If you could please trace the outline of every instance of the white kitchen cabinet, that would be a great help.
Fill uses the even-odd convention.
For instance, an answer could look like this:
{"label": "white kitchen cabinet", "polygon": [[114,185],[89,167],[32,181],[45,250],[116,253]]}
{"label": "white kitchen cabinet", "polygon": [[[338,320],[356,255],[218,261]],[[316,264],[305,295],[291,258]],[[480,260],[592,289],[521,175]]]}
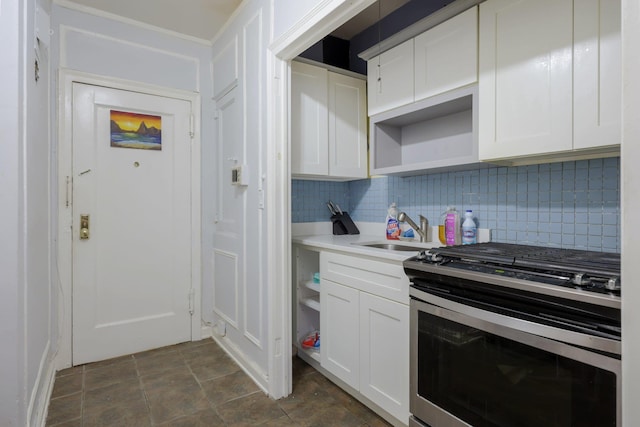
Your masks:
{"label": "white kitchen cabinet", "polygon": [[350,180],[366,178],[368,174],[367,161],[366,82],[362,79],[333,72],[318,66],[293,61],[292,65],[291,92],[291,170],[293,176],[297,178]]}
{"label": "white kitchen cabinet", "polygon": [[[368,61],[370,133],[371,142],[370,165],[372,174],[386,174],[409,175],[419,173],[470,168],[480,164],[478,149],[478,93],[477,89],[478,71],[478,8],[475,6],[429,29],[410,40]],[[384,79],[387,68],[398,71],[394,74],[402,88],[393,87],[389,94],[384,94],[379,87],[385,88]],[[378,97],[386,96],[391,98],[376,105],[375,93],[378,73],[383,77],[378,89]],[[376,69],[379,57],[384,68]],[[405,91],[413,93],[413,98],[405,97]],[[408,59],[410,46],[414,49]],[[405,87],[411,84],[411,92]]]}
{"label": "white kitchen cabinet", "polygon": [[495,159],[571,150],[572,146],[572,37],[573,0],[488,0],[480,5],[479,84],[479,154],[481,159]]}
{"label": "white kitchen cabinet", "polygon": [[409,416],[409,319],[408,292],[409,282],[400,263],[388,262],[344,254],[323,251],[320,258],[321,280],[321,323],[322,337],[321,366],[392,416],[406,424]]}
{"label": "white kitchen cabinet", "polygon": [[291,89],[291,171],[293,175],[301,174],[306,175],[328,175],[328,157],[329,153],[328,146],[328,71],[322,68],[296,62],[292,62]]}
{"label": "white kitchen cabinet", "polygon": [[429,29],[421,34],[367,60],[368,86],[368,115],[373,116],[458,88],[475,83],[477,79],[478,35],[478,7],[472,7],[456,16]]}
{"label": "white kitchen cabinet", "polygon": [[621,144],[621,96],[622,90],[621,67],[621,0],[583,0],[575,3],[574,11],[574,149],[593,148]]}
{"label": "white kitchen cabinet", "polygon": [[481,160],[503,160],[514,163],[528,163],[553,158],[557,160],[618,153],[620,119],[619,56],[620,9],[618,0],[609,1],[535,0],[488,0],[480,5],[479,76],[479,154]]}
{"label": "white kitchen cabinet", "polygon": [[409,371],[408,367],[409,353],[409,307],[365,292],[360,292],[359,308],[360,318],[360,370],[359,389],[363,395],[378,405],[384,408],[398,419],[406,422],[409,412],[409,401],[406,387],[409,383]]}
{"label": "white kitchen cabinet", "polygon": [[411,39],[367,61],[368,112],[369,116],[414,102],[414,40]]}
{"label": "white kitchen cabinet", "polygon": [[478,41],[478,7],[473,7],[414,38],[414,99],[418,101],[457,88],[475,83],[477,79]]}
{"label": "white kitchen cabinet", "polygon": [[321,328],[322,332],[321,343],[322,348],[321,359],[321,366],[352,387],[358,390],[359,378],[359,291],[327,280],[322,280],[321,291]]}
{"label": "white kitchen cabinet", "polygon": [[328,139],[329,165],[329,175],[333,177],[341,177],[357,179],[363,179],[368,177],[367,149],[367,127],[366,84],[365,80],[352,77],[332,72],[329,72],[329,135]]}

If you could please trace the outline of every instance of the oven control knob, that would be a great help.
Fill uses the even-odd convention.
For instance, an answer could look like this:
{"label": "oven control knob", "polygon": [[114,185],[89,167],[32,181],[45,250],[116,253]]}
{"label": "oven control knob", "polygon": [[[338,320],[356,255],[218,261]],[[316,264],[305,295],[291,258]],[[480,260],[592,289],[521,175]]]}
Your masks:
{"label": "oven control knob", "polygon": [[621,289],[620,278],[618,277],[614,277],[609,279],[605,286],[608,290],[619,290]]}
{"label": "oven control knob", "polygon": [[588,279],[584,273],[578,273],[573,276],[573,281],[572,279],[573,284],[577,285],[578,286],[585,286],[589,284],[589,280]]}

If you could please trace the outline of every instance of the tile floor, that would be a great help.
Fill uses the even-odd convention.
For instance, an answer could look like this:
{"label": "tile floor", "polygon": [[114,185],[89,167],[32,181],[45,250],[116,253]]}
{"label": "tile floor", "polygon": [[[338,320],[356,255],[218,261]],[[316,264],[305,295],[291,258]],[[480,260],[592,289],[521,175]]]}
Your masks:
{"label": "tile floor", "polygon": [[336,386],[299,358],[295,357],[293,365],[293,394],[277,401],[269,399],[212,339],[202,341],[185,343],[150,351],[70,368],[57,373],[46,423],[46,427],[109,426],[127,427],[162,426],[200,426],[204,427],[229,426],[305,426],[376,427],[390,425]]}

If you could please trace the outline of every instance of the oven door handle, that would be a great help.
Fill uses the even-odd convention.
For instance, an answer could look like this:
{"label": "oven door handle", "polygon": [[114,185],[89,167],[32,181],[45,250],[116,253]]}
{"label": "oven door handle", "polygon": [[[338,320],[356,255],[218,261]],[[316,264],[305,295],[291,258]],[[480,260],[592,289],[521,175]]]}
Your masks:
{"label": "oven door handle", "polygon": [[[496,328],[491,325],[496,325],[501,332],[497,334],[504,336],[508,335],[510,330],[515,331],[514,336],[526,333],[573,345],[621,356],[621,345],[620,341],[605,338],[558,328],[496,313],[462,304],[412,288],[411,293],[416,299],[412,299],[411,303],[420,305],[419,310],[427,311],[434,315],[462,323],[493,333],[496,333]],[[458,313],[467,320],[460,322],[460,316],[454,315]],[[507,338],[519,339],[508,336]]]}

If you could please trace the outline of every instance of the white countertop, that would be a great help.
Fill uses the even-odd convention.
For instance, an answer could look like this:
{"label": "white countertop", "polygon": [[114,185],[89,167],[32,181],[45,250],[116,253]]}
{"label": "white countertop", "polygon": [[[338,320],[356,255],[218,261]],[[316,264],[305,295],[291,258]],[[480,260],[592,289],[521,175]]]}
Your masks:
{"label": "white countertop", "polygon": [[417,254],[419,249],[414,251],[394,250],[362,246],[365,244],[388,243],[400,246],[404,246],[417,247],[421,249],[426,249],[441,246],[439,242],[421,243],[416,241],[388,240],[377,235],[366,234],[352,235],[340,235],[325,234],[321,235],[305,235],[293,236],[292,241],[294,243],[329,250],[338,251],[390,260],[402,261]]}
{"label": "white countertop", "polygon": [[[443,246],[437,241],[422,243],[417,240],[406,241],[402,240],[386,240],[385,235],[385,225],[381,223],[356,223],[362,234],[354,235],[331,235],[331,222],[325,222],[320,223],[306,223],[296,224],[292,229],[292,242],[312,247],[390,260],[402,261],[410,257],[417,255],[418,251],[403,251],[369,247],[363,245],[365,244],[388,243],[401,246],[408,246],[426,249]],[[478,229],[478,242],[490,241],[490,231],[486,229]],[[432,227],[429,237],[437,235],[437,227]]]}

